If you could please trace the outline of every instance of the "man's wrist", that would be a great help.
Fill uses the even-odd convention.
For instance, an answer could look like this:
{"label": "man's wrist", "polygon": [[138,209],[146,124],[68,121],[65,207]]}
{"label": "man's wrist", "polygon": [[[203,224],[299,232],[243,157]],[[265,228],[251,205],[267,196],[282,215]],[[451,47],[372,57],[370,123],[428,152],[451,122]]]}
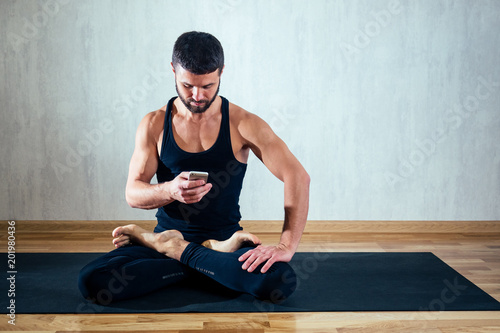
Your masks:
{"label": "man's wrist", "polygon": [[290,252],[295,253],[296,250],[298,246],[298,244],[296,245],[288,243],[289,242],[280,241],[280,244],[279,242],[278,247],[280,247]]}
{"label": "man's wrist", "polygon": [[158,185],[158,189],[162,196],[162,197],[166,198],[168,203],[175,201],[175,199],[171,190],[171,185],[172,181],[166,181],[168,182],[160,183]]}
{"label": "man's wrist", "polygon": [[280,239],[279,244],[281,244],[285,247],[291,251],[295,252],[300,242],[300,235],[298,238],[296,235],[297,232],[295,232],[290,229],[285,227],[285,229],[282,233]]}

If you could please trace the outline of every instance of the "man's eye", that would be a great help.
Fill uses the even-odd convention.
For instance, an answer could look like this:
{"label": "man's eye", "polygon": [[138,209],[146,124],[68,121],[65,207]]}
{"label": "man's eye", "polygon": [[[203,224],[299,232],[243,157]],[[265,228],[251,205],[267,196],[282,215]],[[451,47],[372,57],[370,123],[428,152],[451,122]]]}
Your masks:
{"label": "man's eye", "polygon": [[192,86],[185,84],[184,83],[184,87],[189,89],[193,87]]}

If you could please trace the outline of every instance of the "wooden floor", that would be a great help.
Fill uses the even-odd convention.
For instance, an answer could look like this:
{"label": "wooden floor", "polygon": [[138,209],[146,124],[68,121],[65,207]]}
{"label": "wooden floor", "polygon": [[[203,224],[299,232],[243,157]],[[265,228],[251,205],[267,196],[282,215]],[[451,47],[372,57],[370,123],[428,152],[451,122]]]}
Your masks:
{"label": "wooden floor", "polygon": [[[217,314],[136,314],[116,315],[112,314],[66,315],[16,315],[16,327],[8,324],[5,316],[0,322],[0,331],[7,330],[58,332],[83,331],[194,332],[209,330],[216,332],[448,332],[500,332],[500,312],[445,312],[346,312]],[[310,221],[306,229],[298,251],[375,252],[432,252],[496,299],[500,301],[500,221],[491,222],[423,221],[404,222],[358,221],[347,222],[339,221]],[[128,222],[124,221],[16,221],[16,252],[100,252],[112,250],[110,233],[113,228]],[[272,221],[248,221],[242,223],[246,230],[256,233],[265,244],[273,244],[279,239],[280,223]],[[0,221],[0,252],[7,252],[7,221]],[[133,221],[152,230],[154,221]]]}

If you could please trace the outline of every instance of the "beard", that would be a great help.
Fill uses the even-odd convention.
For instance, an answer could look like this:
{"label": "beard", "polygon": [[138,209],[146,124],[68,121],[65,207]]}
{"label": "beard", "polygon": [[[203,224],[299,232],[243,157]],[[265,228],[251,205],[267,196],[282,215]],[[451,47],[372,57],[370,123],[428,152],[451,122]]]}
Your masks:
{"label": "beard", "polygon": [[[214,95],[210,100],[208,99],[196,101],[192,98],[185,98],[179,91],[177,86],[177,82],[175,85],[177,94],[182,102],[189,111],[196,114],[204,113],[212,104],[217,96],[219,92],[220,84],[220,80],[219,82],[216,93]],[[195,106],[197,105],[193,105],[190,103],[204,103],[203,105]]]}

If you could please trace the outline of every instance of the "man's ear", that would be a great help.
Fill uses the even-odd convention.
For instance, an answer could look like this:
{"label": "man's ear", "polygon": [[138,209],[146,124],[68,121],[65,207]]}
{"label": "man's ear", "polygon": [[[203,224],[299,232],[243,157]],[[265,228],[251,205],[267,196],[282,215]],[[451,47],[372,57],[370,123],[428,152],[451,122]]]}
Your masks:
{"label": "man's ear", "polygon": [[219,76],[222,75],[223,71],[225,67],[225,65],[223,65],[223,67],[220,72]]}
{"label": "man's ear", "polygon": [[173,62],[169,63],[171,64],[172,70],[175,75],[175,68],[173,64]]}

